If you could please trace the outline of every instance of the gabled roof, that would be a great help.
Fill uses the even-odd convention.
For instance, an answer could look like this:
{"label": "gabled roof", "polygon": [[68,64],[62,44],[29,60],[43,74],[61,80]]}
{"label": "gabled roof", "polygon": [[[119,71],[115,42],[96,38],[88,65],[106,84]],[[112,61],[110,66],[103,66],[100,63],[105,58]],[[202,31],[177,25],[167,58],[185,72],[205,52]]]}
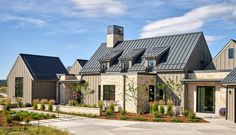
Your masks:
{"label": "gabled roof", "polygon": [[113,50],[115,51],[111,51],[106,54],[107,55],[102,56],[99,60],[100,62],[104,62],[111,61],[118,57],[123,51],[124,50]]}
{"label": "gabled roof", "polygon": [[35,55],[27,54],[20,54],[20,56],[23,60],[29,71],[34,79],[35,80],[56,80],[57,78],[56,74],[68,74],[68,73],[66,69],[61,61],[58,57],[44,56]]}
{"label": "gabled roof", "polygon": [[[134,40],[128,40],[118,43],[114,48],[110,48],[106,47],[106,43],[102,43],[101,45],[93,55],[91,58],[83,68],[80,73],[99,73],[100,71],[100,65],[99,60],[102,58],[107,57],[105,56],[111,52],[113,52],[119,50],[123,50],[123,52],[120,57],[125,57],[122,55],[124,55],[130,52],[134,49],[141,49],[141,48],[145,49],[145,51],[143,55],[148,55],[149,52],[152,52],[153,48],[169,47],[168,54],[166,54],[166,60],[164,61],[160,61],[162,62],[157,65],[157,70],[180,70],[182,71],[185,67],[195,47],[201,36],[203,37],[203,33],[201,32],[194,32],[196,33],[191,33],[175,35],[157,37],[140,39]],[[133,66],[128,70],[131,71],[137,71],[137,72],[141,71],[141,72],[145,71],[145,63],[143,59],[142,58],[138,58],[135,62]],[[121,63],[120,64],[120,61],[110,66],[107,70],[107,72],[119,72]]]}
{"label": "gabled roof", "polygon": [[234,68],[222,81],[223,85],[224,84],[236,83],[236,68]]}
{"label": "gabled roof", "polygon": [[77,59],[77,61],[82,67],[89,61],[87,60],[81,59]]}

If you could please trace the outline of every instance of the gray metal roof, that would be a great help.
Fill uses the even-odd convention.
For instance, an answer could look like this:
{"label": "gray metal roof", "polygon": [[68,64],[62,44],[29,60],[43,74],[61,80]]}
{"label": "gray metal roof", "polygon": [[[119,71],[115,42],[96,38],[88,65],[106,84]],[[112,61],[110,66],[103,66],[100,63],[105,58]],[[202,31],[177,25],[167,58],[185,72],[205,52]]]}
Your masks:
{"label": "gray metal roof", "polygon": [[222,81],[223,84],[236,83],[236,68],[234,68]]}
{"label": "gray metal roof", "polygon": [[68,74],[67,70],[66,69],[61,61],[58,57],[44,56],[35,55],[27,54],[20,54],[20,56],[23,60],[26,65],[32,76],[35,80],[56,80],[57,78],[56,74]]}
{"label": "gray metal roof", "polygon": [[129,52],[128,52],[120,57],[120,60],[134,60],[146,50],[143,48],[137,48],[139,49],[134,49]]}
{"label": "gray metal roof", "polygon": [[161,55],[162,55],[171,47],[167,46],[169,47],[156,47],[151,50],[142,57],[144,57],[148,58],[149,57],[155,57],[153,58],[161,57]]}
{"label": "gray metal roof", "polygon": [[115,50],[108,52],[106,55],[102,56],[99,60],[100,62],[111,61],[119,56],[123,51],[124,50]]}
{"label": "gray metal roof", "polygon": [[[156,48],[169,47],[168,54],[167,52],[165,56],[162,56],[164,60],[160,60],[160,64],[159,62],[155,70],[183,70],[188,60],[201,36],[203,36],[203,32],[194,32],[196,33],[191,33],[175,35],[157,37],[140,39],[134,40],[128,40],[121,42],[114,47],[115,48],[110,48],[106,47],[106,43],[102,43],[100,46],[83,68],[82,67],[81,73],[99,73],[100,71],[100,65],[99,60],[104,58],[108,54],[111,52],[119,50],[123,50],[123,52],[120,57],[125,57],[122,55],[125,55],[135,49],[145,49],[145,51],[143,55],[148,55],[148,53],[153,51],[155,47]],[[133,66],[128,70],[130,71],[134,71],[141,72],[145,71],[144,60],[140,56],[135,62]],[[120,72],[120,66],[121,64],[119,60],[118,62],[108,68],[107,72]]]}

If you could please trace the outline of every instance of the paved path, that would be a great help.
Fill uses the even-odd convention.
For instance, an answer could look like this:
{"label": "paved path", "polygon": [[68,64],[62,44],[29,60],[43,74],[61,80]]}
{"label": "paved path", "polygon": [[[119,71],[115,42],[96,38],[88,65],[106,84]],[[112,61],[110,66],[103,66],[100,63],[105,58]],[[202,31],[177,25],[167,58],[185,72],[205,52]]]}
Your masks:
{"label": "paved path", "polygon": [[50,126],[60,129],[69,131],[73,134],[78,135],[236,135],[236,124],[230,122],[222,119],[207,119],[211,123],[191,123],[193,124],[187,123],[165,123],[143,122],[124,121],[114,120],[105,120],[101,119],[85,118],[76,116],[66,115],[60,115],[60,118],[48,120],[44,120],[40,122],[41,125]]}

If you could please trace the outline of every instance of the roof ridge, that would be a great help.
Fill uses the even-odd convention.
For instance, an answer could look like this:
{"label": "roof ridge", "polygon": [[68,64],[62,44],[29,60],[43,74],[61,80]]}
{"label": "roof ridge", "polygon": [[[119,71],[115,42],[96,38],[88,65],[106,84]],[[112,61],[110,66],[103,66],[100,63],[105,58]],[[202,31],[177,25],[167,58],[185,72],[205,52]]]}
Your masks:
{"label": "roof ridge", "polygon": [[87,59],[78,59],[76,60],[80,60],[89,61]]}
{"label": "roof ridge", "polygon": [[32,56],[41,57],[54,58],[58,58],[60,57],[53,56],[39,55],[31,54],[27,54],[21,53],[18,55],[23,56]]}

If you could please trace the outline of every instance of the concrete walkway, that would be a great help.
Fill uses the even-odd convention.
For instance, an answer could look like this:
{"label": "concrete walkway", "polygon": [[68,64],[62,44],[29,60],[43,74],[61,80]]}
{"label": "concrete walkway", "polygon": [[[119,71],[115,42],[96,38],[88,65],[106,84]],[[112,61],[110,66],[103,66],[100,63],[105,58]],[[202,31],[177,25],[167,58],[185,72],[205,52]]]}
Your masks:
{"label": "concrete walkway", "polygon": [[[89,118],[85,118],[76,116],[66,115],[60,115],[58,119],[44,120],[40,121],[40,125],[51,126],[62,130],[66,130],[73,134],[78,135],[126,135],[124,134],[131,135],[236,135],[236,124],[230,122],[222,119],[210,118],[206,119],[211,123],[166,123],[144,122],[123,121],[113,120],[109,120]],[[33,124],[37,124],[37,122],[32,122]]]}

